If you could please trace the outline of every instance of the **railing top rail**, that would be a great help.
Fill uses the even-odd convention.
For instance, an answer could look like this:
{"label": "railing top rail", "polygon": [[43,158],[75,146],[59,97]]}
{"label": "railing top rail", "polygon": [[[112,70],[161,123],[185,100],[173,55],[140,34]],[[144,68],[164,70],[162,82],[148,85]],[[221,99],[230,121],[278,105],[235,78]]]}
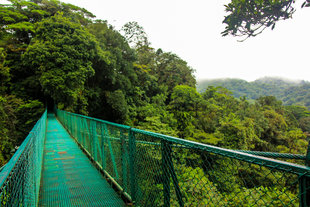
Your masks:
{"label": "railing top rail", "polygon": [[70,112],[69,112],[62,110],[58,109],[56,110],[62,111],[69,114],[73,114],[72,115],[84,118],[91,120],[96,121],[103,123],[104,123],[117,127],[123,128],[128,130],[132,127],[125,125],[119,124],[107,121],[96,118],[91,117],[83,115]]}
{"label": "railing top rail", "polygon": [[29,133],[27,137],[22,144],[13,156],[0,172],[0,188],[1,188],[12,170],[19,159],[25,148],[29,142],[29,141],[31,137]]}
{"label": "railing top rail", "polygon": [[[267,156],[281,157],[281,153],[270,153],[232,150],[147,131],[92,118],[63,111],[57,111],[60,120],[86,151],[92,159],[104,173],[108,175],[120,186],[119,190],[129,196],[129,200],[134,202],[138,205],[165,205],[196,206],[208,206],[214,202],[214,206],[245,206],[255,203],[260,206],[265,205],[298,206],[308,206],[309,191],[310,167],[269,158]],[[283,158],[295,159],[291,157],[303,158],[304,156],[285,153]],[[170,190],[174,186],[174,191]]]}
{"label": "railing top rail", "polygon": [[259,156],[274,158],[276,158],[291,159],[306,160],[306,156],[301,154],[282,153],[270,152],[257,151],[241,150],[234,150],[236,151],[243,152],[249,154],[251,154]]}
{"label": "railing top rail", "polygon": [[249,162],[263,166],[279,169],[288,172],[300,175],[305,175],[310,176],[310,167],[305,166],[292,163],[273,159],[265,157],[255,155],[229,149],[214,146],[210,145],[182,139],[170,136],[152,132],[145,131],[140,129],[132,128],[132,132],[151,136],[177,144],[188,146],[192,148],[207,152],[210,152],[224,156],[233,158],[244,161]]}
{"label": "railing top rail", "polygon": [[[257,151],[239,150],[235,150],[233,151],[241,152],[254,155],[272,158],[290,159],[297,160],[306,160],[306,155],[298,154],[285,153],[269,152]],[[161,144],[159,143],[146,141],[136,140],[136,143],[141,144],[153,145],[160,146]],[[183,145],[182,146],[180,145],[174,144],[176,145],[171,145],[171,147],[176,148],[185,148],[189,149],[191,148]],[[119,141],[122,139],[116,137],[110,136],[110,139],[113,140]],[[100,133],[98,136],[101,137]],[[128,139],[124,139],[127,140],[128,142]]]}
{"label": "railing top rail", "polygon": [[[26,147],[29,143],[29,142],[32,137],[33,130],[37,127],[36,126],[40,124],[39,121],[38,121],[30,132],[27,136],[26,138],[13,156],[9,161],[2,169],[0,172],[0,188],[2,187],[6,180],[9,176],[12,171],[13,167],[14,168],[20,157],[23,153]],[[47,113],[46,109],[42,116],[43,117]]]}
{"label": "railing top rail", "polygon": [[0,172],[3,170],[6,165],[5,163],[1,168],[0,166]]}
{"label": "railing top rail", "polygon": [[244,151],[239,151],[218,147],[210,145],[187,140],[174,137],[153,132],[146,131],[139,129],[133,128],[129,126],[123,125],[86,116],[65,111],[57,109],[57,110],[87,119],[111,125],[116,127],[120,127],[128,130],[132,130],[132,132],[146,135],[154,137],[159,139],[164,140],[177,144],[183,145],[189,147],[193,149],[197,149],[202,151],[209,152],[236,159],[255,164],[268,167],[273,168],[296,174],[310,176],[310,167],[305,166],[283,161],[265,157],[261,156],[263,154],[255,153],[251,153]]}

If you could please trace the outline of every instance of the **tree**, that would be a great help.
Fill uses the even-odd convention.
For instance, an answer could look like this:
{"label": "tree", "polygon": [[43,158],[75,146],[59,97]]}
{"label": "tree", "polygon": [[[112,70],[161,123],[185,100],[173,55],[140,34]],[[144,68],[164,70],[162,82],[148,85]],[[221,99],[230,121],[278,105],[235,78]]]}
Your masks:
{"label": "tree", "polygon": [[14,113],[14,110],[8,102],[9,102],[7,97],[0,96],[0,166],[2,166],[9,157],[10,156],[10,152],[14,145],[11,136],[16,134],[11,133],[15,131],[16,117]]}
{"label": "tree", "polygon": [[52,97],[55,102],[58,106],[71,111],[75,111],[81,113],[86,113],[87,102],[84,89],[84,84],[89,77],[93,76],[95,71],[92,66],[93,61],[109,63],[108,56],[100,48],[95,38],[86,30],[78,24],[72,22],[61,14],[58,14],[54,16],[43,20],[36,24],[36,34],[23,57],[23,60],[26,67],[34,69],[45,95]]}
{"label": "tree", "polygon": [[299,120],[300,127],[305,133],[306,131],[307,136],[310,137],[310,116],[302,118]]}
{"label": "tree", "polygon": [[[124,122],[127,117],[128,119],[129,106],[132,105],[132,96],[134,96],[134,91],[138,81],[136,68],[134,66],[134,62],[136,58],[134,49],[130,48],[128,43],[122,35],[110,25],[106,22],[101,20],[97,20],[92,24],[88,25],[88,30],[95,36],[99,43],[101,49],[108,55],[110,62],[109,64],[95,61],[93,63],[93,67],[95,71],[95,76],[90,77],[87,82],[87,88],[90,100],[88,110],[91,116],[95,116],[101,118],[113,121]],[[118,103],[112,102],[114,96],[121,98]],[[120,104],[124,104],[124,108],[113,106],[116,104]]]}
{"label": "tree", "polygon": [[133,21],[134,22],[129,22],[124,25],[121,30],[129,44],[135,48],[138,48],[151,45],[150,44],[150,42],[148,40],[148,38],[146,32],[145,32],[143,27],[138,24],[137,22]]}
{"label": "tree", "polygon": [[260,141],[255,132],[254,121],[253,119],[247,118],[241,121],[236,115],[232,113],[225,117],[220,121],[220,125],[217,130],[223,135],[222,141],[221,142],[222,146],[234,149],[242,149],[249,150],[255,148],[256,143],[257,144],[261,142]]}
{"label": "tree", "polygon": [[282,102],[276,99],[276,97],[272,96],[264,96],[262,97],[261,97],[257,99],[257,103],[262,107],[266,108],[270,108],[274,109],[278,112],[282,112],[283,110]]}
{"label": "tree", "polygon": [[278,148],[282,150],[279,152],[298,154],[306,154],[308,142],[306,140],[306,136],[302,131],[301,129],[293,129],[287,132],[286,133],[284,139],[285,145],[289,147],[284,147],[284,148],[280,145]]}
{"label": "tree", "polygon": [[194,117],[197,117],[198,110],[199,104],[202,100],[201,95],[197,92],[195,88],[190,87],[186,85],[177,85],[173,90],[171,97],[170,107],[175,117],[178,121],[178,130],[180,131],[179,136],[182,138],[188,137],[192,135],[194,127],[193,124]]}
{"label": "tree", "polygon": [[10,78],[9,68],[4,66],[5,63],[6,53],[4,52],[4,48],[0,48],[0,95],[6,92],[7,88],[7,83],[9,82]]}
{"label": "tree", "polygon": [[[279,20],[283,20],[291,18],[296,9],[294,7],[295,0],[232,0],[229,4],[225,5],[228,15],[224,17],[223,23],[226,24],[225,30],[222,33],[223,36],[230,35],[237,36],[241,36],[246,38],[257,35],[264,31],[267,27],[271,27],[271,29],[274,29],[276,24]],[[306,0],[301,7],[310,7],[310,1]]]}
{"label": "tree", "polygon": [[173,88],[178,85],[187,85],[191,87],[195,87],[196,83],[196,81],[193,75],[194,69],[189,66],[188,66],[187,62],[183,60],[176,55],[172,53],[168,53],[164,52],[166,53],[159,53],[156,58],[156,66],[155,70],[150,72],[155,74],[157,75],[159,84],[164,84],[168,86],[168,92],[172,92]]}

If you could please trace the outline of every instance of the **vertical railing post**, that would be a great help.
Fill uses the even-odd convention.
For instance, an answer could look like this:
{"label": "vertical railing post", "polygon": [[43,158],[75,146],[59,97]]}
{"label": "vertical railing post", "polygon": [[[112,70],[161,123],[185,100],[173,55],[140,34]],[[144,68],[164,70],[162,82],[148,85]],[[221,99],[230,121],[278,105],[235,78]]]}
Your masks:
{"label": "vertical railing post", "polygon": [[72,133],[75,138],[77,138],[77,132],[76,134],[77,124],[77,120],[75,114],[73,117],[73,132]]}
{"label": "vertical railing post", "polygon": [[81,135],[81,126],[80,117],[76,116],[76,124],[77,122],[76,131],[78,141],[81,145],[82,147],[83,145],[83,144],[81,140],[82,140],[81,137],[82,133]]}
{"label": "vertical railing post", "polygon": [[83,117],[83,121],[85,128],[85,139],[84,137],[85,144],[84,148],[90,153],[92,152],[92,147],[91,136],[91,132],[90,130],[91,126],[88,126],[88,124],[87,119],[84,119]]}
{"label": "vertical railing post", "polygon": [[126,191],[128,190],[127,187],[127,165],[126,167],[127,156],[126,156],[127,154],[126,149],[125,136],[122,128],[120,132],[121,144],[121,154],[122,170],[122,179],[123,185]]}
{"label": "vertical railing post", "polygon": [[173,185],[175,190],[176,196],[180,207],[184,207],[184,202],[182,199],[182,195],[177,176],[174,167],[172,157],[172,150],[171,145],[168,141],[164,140],[161,140],[162,160],[162,170],[163,174],[162,176],[163,184],[164,204],[165,207],[169,207],[170,205],[170,201],[171,197],[170,192],[170,178],[172,178]]}
{"label": "vertical railing post", "polygon": [[310,175],[303,175],[299,177],[299,189],[300,207],[309,207],[310,205]]}
{"label": "vertical railing post", "polygon": [[163,140],[161,140],[162,161],[162,175],[163,187],[164,203],[164,207],[169,207],[170,205],[170,179],[169,166],[168,161],[169,163],[169,156],[171,156],[167,141]]}
{"label": "vertical railing post", "polygon": [[309,141],[306,155],[306,159],[305,164],[306,166],[310,166],[310,139]]}
{"label": "vertical railing post", "polygon": [[106,167],[106,163],[105,148],[106,133],[105,131],[106,127],[104,125],[106,124],[101,124],[101,143],[102,149],[101,153],[103,154],[101,154],[102,160],[102,167],[105,171]]}
{"label": "vertical railing post", "polygon": [[67,114],[69,117],[69,126],[70,128],[69,133],[72,137],[73,135],[73,115],[71,114]]}
{"label": "vertical railing post", "polygon": [[96,121],[90,121],[91,126],[92,138],[92,143],[93,157],[95,161],[99,160],[97,158],[97,148],[96,150],[97,144],[96,145],[97,141],[97,137],[96,126],[97,128],[96,123]]}
{"label": "vertical railing post", "polygon": [[80,137],[81,141],[80,142],[83,147],[86,148],[84,141],[84,126],[82,125],[84,125],[81,117],[79,117],[79,123],[80,127],[79,125]]}
{"label": "vertical railing post", "polygon": [[[310,205],[310,175],[304,175],[300,177],[299,178],[299,188],[300,206],[303,207],[309,207]],[[308,147],[306,155],[305,165],[309,167],[310,165],[310,140],[308,146]]]}
{"label": "vertical railing post", "polygon": [[136,202],[137,183],[136,182],[136,171],[135,173],[136,165],[136,158],[135,160],[136,154],[136,142],[134,133],[130,127],[129,136],[129,162],[130,174],[130,178],[131,196],[134,203]]}

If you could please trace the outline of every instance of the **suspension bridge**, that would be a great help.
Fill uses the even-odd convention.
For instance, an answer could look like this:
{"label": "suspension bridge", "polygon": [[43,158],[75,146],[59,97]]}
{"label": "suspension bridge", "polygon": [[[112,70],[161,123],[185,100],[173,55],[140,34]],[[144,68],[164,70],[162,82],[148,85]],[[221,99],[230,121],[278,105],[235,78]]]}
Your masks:
{"label": "suspension bridge", "polygon": [[133,206],[282,206],[310,206],[310,153],[303,155],[263,152],[239,151],[222,148],[146,131],[56,109],[55,114],[45,112],[8,163],[0,169],[0,206]]}

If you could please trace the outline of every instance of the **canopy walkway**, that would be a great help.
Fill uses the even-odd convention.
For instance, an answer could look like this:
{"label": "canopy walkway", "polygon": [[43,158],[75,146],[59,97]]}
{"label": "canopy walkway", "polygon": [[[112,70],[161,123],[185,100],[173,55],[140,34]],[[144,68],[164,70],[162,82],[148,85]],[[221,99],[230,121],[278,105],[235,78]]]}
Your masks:
{"label": "canopy walkway", "polygon": [[85,155],[74,140],[70,136],[63,126],[58,121],[53,114],[48,114],[48,122],[46,138],[44,149],[44,154],[41,185],[40,187],[39,202],[39,206],[124,206],[124,203],[120,197],[111,187],[101,174],[93,166],[90,160]]}
{"label": "canopy walkway", "polygon": [[199,143],[133,128],[93,118],[67,112],[56,109],[56,115],[44,113],[12,158],[0,171],[0,206],[172,206],[310,206],[310,169],[309,165],[310,153],[306,155],[298,155],[264,152],[236,151]]}

